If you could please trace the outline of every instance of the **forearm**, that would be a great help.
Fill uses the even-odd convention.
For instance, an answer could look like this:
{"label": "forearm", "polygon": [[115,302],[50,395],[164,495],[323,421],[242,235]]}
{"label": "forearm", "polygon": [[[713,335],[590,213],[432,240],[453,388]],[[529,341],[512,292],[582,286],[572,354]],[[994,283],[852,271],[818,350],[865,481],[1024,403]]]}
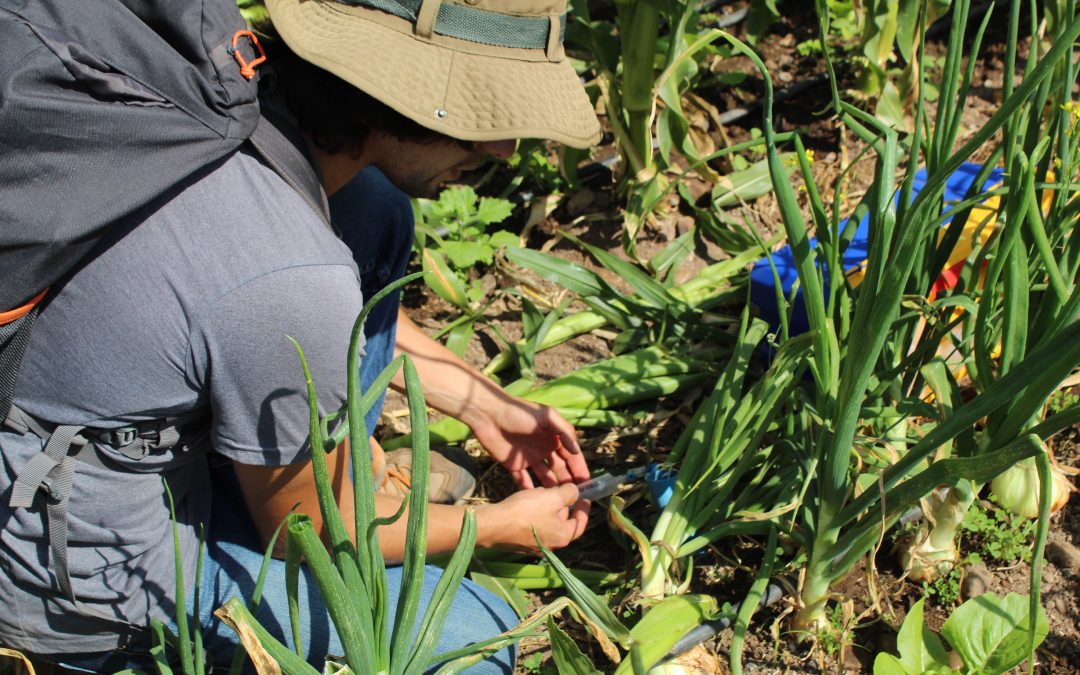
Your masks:
{"label": "forearm", "polygon": [[[428,504],[427,529],[427,551],[429,555],[451,552],[457,547],[466,507],[438,504]],[[408,521],[408,510],[392,525],[380,527],[378,531],[380,548],[384,557],[388,563],[398,563],[404,559]],[[400,506],[401,500],[397,498],[376,494],[376,511],[379,517],[389,517],[395,514]],[[484,534],[483,539],[487,539],[487,533],[490,529],[486,517],[482,518],[478,515],[478,528],[482,519]]]}
{"label": "forearm", "polygon": [[[265,545],[279,523],[292,511],[308,516],[316,530],[328,544],[328,538],[319,507],[310,463],[283,467],[267,467],[234,465],[252,517]],[[465,506],[428,504],[427,553],[432,554],[450,552],[456,548],[465,511]],[[347,450],[340,448],[326,455],[328,472],[335,500],[348,535],[356,542],[353,485],[348,473]],[[408,515],[407,511],[393,524],[379,528],[380,548],[387,562],[400,562],[404,556]],[[486,505],[478,505],[478,542],[485,546],[498,545],[499,517]],[[395,514],[402,503],[400,498],[375,494],[376,516],[386,518]],[[278,537],[274,552],[275,557],[284,558],[284,537]]]}
{"label": "forearm", "polygon": [[[406,353],[413,359],[423,385],[425,399],[428,404],[439,411],[457,418],[473,426],[484,421],[485,414],[510,401],[510,397],[497,385],[476,369],[422,331],[403,311],[399,309],[395,349],[396,354]],[[399,372],[391,384],[401,392],[404,388],[403,375]]]}

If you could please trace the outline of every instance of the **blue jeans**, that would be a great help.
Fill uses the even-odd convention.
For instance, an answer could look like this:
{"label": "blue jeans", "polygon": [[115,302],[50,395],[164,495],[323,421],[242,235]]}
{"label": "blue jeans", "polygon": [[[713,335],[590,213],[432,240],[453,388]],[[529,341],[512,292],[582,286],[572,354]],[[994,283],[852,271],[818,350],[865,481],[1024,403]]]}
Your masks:
{"label": "blue jeans", "polygon": [[[198,618],[209,663],[226,668],[240,646],[236,633],[212,615],[214,611],[232,597],[250,598],[263,560],[263,552],[231,467],[225,464],[212,472],[215,498],[203,564]],[[506,602],[466,579],[457,592],[440,634],[436,654],[459,648],[496,635],[516,625],[519,620]],[[303,654],[320,672],[326,655],[341,656],[343,649],[313,577],[307,567],[302,567],[298,588]],[[256,618],[273,636],[293,648],[284,577],[285,563],[280,560],[271,560]],[[56,659],[62,666],[88,672],[112,672],[130,667],[152,673],[155,669],[148,656],[149,644],[140,644],[123,651],[77,655],[65,655]],[[514,650],[511,646],[475,666],[468,672],[509,674],[513,672]],[[387,568],[390,618],[387,624],[392,627],[402,580],[402,567],[392,566]],[[425,571],[421,604],[415,631],[442,572],[440,568],[428,566]],[[189,615],[194,607],[194,588],[187,588],[186,601]],[[173,620],[168,627],[175,634],[178,630]]]}
{"label": "blue jeans", "polygon": [[[349,247],[360,273],[362,292],[365,302],[393,281],[404,276],[411,251],[414,228],[414,218],[410,199],[399,190],[373,165],[361,170],[353,179],[329,198],[331,216],[344,243]],[[361,386],[365,392],[393,357],[400,292],[396,291],[380,302],[368,316],[364,326],[366,346],[360,369]],[[384,391],[366,417],[367,433],[372,434],[380,415],[385,393]]]}

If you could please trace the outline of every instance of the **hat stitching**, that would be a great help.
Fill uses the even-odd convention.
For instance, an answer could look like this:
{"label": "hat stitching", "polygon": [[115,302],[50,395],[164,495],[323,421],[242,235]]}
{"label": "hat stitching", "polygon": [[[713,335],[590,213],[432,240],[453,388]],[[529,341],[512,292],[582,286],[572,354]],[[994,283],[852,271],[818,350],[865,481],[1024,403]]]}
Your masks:
{"label": "hat stitching", "polygon": [[450,58],[445,85],[442,94],[440,98],[441,104],[435,113],[438,118],[438,110],[443,111],[443,115],[438,119],[445,119],[449,113],[446,102],[449,95],[450,84],[453,80],[456,52],[452,52]]}

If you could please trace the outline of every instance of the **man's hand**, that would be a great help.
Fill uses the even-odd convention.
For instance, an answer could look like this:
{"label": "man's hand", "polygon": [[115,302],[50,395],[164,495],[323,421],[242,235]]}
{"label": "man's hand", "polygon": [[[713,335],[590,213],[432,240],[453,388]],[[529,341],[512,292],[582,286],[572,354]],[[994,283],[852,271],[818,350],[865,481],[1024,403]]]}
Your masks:
{"label": "man's hand", "polygon": [[507,396],[505,403],[494,410],[485,411],[484,415],[472,423],[473,433],[485,450],[508,470],[520,488],[529,489],[535,486],[529,471],[533,472],[545,488],[570,483],[579,483],[590,479],[590,473],[575,437],[573,426],[552,408],[517,398]]}
{"label": "man's hand", "polygon": [[[465,422],[488,453],[507,468],[520,488],[529,489],[535,485],[529,471],[533,472],[544,487],[587,481],[590,475],[574,433],[574,427],[553,409],[511,396],[477,370],[427,335],[399,309],[395,346],[397,351],[411,355],[418,370],[428,405]],[[392,383],[400,392],[404,383],[399,372]]]}
{"label": "man's hand", "polygon": [[497,547],[540,556],[533,530],[546,548],[554,549],[562,548],[583,534],[588,521],[590,502],[578,499],[578,491],[575,485],[566,484],[552,488],[537,488],[519,491],[502,501],[482,507],[477,513],[478,530],[477,545],[483,547]]}

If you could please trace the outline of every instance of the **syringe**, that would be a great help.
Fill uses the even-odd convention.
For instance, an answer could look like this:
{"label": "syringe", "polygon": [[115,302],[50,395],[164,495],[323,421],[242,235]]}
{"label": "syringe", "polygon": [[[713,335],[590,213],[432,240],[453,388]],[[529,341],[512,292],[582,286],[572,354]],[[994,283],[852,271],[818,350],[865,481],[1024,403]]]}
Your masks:
{"label": "syringe", "polygon": [[645,473],[647,469],[643,467],[641,468],[631,469],[623,473],[602,475],[585,482],[578,484],[579,492],[579,499],[594,501],[610,496],[616,491],[620,484],[641,478]]}

